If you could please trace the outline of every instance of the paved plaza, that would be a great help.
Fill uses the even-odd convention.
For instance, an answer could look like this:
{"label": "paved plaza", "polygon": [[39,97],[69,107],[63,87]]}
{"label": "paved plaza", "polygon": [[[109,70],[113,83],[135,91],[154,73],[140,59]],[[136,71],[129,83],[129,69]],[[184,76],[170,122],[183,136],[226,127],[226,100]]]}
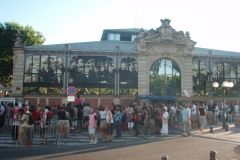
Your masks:
{"label": "paved plaza", "polygon": [[29,149],[25,149],[21,145],[17,148],[15,148],[10,136],[7,135],[7,131],[2,131],[0,137],[1,148],[0,151],[1,159],[64,159],[87,159],[91,160],[100,159],[108,160],[117,159],[127,159],[131,160],[148,159],[161,159],[161,157],[165,155],[169,156],[169,159],[178,160],[204,160],[209,159],[209,154],[211,150],[217,150],[217,160],[237,160],[237,154],[233,152],[235,147],[240,143],[239,135],[240,128],[235,128],[233,124],[229,122],[230,130],[227,132],[221,128],[221,123],[214,126],[214,133],[209,133],[210,126],[206,125],[205,133],[200,133],[197,128],[192,130],[192,135],[188,137],[183,137],[181,129],[170,126],[169,128],[170,134],[167,136],[149,136],[145,138],[141,135],[137,137],[130,136],[127,132],[122,132],[122,138],[116,139],[112,143],[108,143],[101,141],[99,132],[96,133],[99,143],[95,145],[89,145],[89,140],[87,132],[79,133],[75,135],[70,134],[68,138],[64,139],[65,143],[61,143],[60,146],[56,146],[55,139],[47,139],[48,145],[44,146],[40,145],[41,139],[35,136],[33,146]]}

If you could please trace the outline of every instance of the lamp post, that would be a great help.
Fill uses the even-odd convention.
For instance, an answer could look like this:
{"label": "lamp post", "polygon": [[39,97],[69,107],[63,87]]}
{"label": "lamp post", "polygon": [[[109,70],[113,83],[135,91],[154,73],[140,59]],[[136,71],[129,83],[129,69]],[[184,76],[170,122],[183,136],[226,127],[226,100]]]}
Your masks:
{"label": "lamp post", "polygon": [[222,102],[223,110],[223,115],[222,113],[223,117],[223,122],[222,127],[225,128],[226,122],[226,111],[224,103],[225,99],[225,90],[233,87],[234,86],[233,82],[224,81],[220,87],[218,82],[215,82],[211,85],[215,88],[218,88],[219,87],[223,89],[223,104]]}

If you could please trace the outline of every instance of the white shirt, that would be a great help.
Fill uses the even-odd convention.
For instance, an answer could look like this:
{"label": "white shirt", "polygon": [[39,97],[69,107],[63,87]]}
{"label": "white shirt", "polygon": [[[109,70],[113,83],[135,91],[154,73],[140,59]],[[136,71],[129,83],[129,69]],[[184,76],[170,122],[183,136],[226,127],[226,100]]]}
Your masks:
{"label": "white shirt", "polygon": [[[20,122],[18,120],[13,120],[13,125],[20,126]],[[14,119],[17,117],[17,115],[14,115]],[[22,116],[18,115],[18,117],[19,118]]]}
{"label": "white shirt", "polygon": [[190,112],[194,115],[196,115],[196,105],[193,105],[192,108],[192,112]]}
{"label": "white shirt", "polygon": [[[111,118],[111,122],[109,123],[113,123],[113,118],[111,116],[110,118],[108,114],[107,112],[106,116],[106,120],[108,124],[109,120]],[[107,111],[110,112],[112,111]]]}
{"label": "white shirt", "polygon": [[238,113],[239,111],[239,105],[235,105],[234,109],[235,113]]}
{"label": "white shirt", "polygon": [[219,115],[219,107],[217,105],[215,108],[215,115]]}
{"label": "white shirt", "polygon": [[166,111],[167,113],[167,107],[165,105],[164,108]]}
{"label": "white shirt", "polygon": [[176,108],[173,106],[171,106],[170,111],[172,114],[176,114]]}
{"label": "white shirt", "polygon": [[106,113],[107,113],[105,109],[104,111],[100,111],[99,113],[100,115],[100,119],[106,119]]}
{"label": "white shirt", "polygon": [[0,109],[1,110],[0,115],[3,115],[4,111],[5,113],[5,109],[2,105]]}
{"label": "white shirt", "polygon": [[50,110],[46,109],[44,110],[45,114],[49,112],[49,111]]}

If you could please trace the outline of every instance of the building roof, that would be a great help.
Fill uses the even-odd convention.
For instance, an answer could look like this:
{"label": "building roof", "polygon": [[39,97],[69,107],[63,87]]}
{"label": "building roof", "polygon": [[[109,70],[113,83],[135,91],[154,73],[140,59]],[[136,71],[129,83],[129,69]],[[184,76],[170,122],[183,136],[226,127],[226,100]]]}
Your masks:
{"label": "building roof", "polygon": [[236,57],[240,56],[240,53],[238,52],[227,51],[221,50],[211,49],[203,48],[195,47],[194,50],[194,55],[197,56],[201,56],[208,55],[208,52],[211,51],[212,51],[212,56],[218,56],[227,57],[225,56],[232,57]]}
{"label": "building roof", "polygon": [[[102,35],[101,40],[107,40],[108,36],[108,33],[128,33],[136,35],[138,35],[141,29],[139,28],[129,28],[125,29],[104,29]],[[146,32],[148,32],[148,30],[143,30]]]}
{"label": "building roof", "polygon": [[[86,42],[72,43],[68,43],[69,47],[70,45],[70,50],[75,51],[73,50],[91,51],[95,51],[110,52],[114,52],[117,46],[119,47],[119,52],[136,53],[137,53],[134,47],[134,43],[130,41],[95,41],[93,42]],[[26,49],[29,50],[64,50],[66,44],[53,44],[51,45],[33,46],[26,46]]]}
{"label": "building roof", "polygon": [[[110,41],[106,40],[107,41],[82,42],[76,43],[69,43],[70,49],[71,50],[93,51],[112,52],[114,52],[117,46],[119,47],[119,51],[122,52],[133,53],[137,53],[135,49],[134,43],[130,41]],[[240,56],[240,53],[238,52],[227,51],[212,49],[203,48],[195,47],[193,53],[194,51],[194,56],[201,56],[208,55],[208,52],[211,50],[213,52],[213,56],[224,56],[224,57],[228,56],[232,57],[236,57]],[[26,49],[29,50],[33,49],[34,50],[64,50],[66,44],[53,44],[53,45],[33,46],[26,46]]]}

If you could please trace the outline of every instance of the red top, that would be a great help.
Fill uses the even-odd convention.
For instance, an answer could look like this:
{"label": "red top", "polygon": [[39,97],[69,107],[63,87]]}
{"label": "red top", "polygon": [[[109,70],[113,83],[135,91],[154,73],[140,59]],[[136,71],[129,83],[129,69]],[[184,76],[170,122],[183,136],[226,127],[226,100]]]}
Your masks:
{"label": "red top", "polygon": [[35,122],[36,121],[38,120],[39,113],[36,111],[32,111],[32,115]]}
{"label": "red top", "polygon": [[82,103],[82,99],[81,98],[77,98],[75,102],[77,104],[81,104]]}
{"label": "red top", "polygon": [[139,118],[139,114],[134,114],[134,122],[138,122]]}
{"label": "red top", "polygon": [[54,112],[50,111],[46,114],[48,115],[50,119],[53,119],[54,114],[52,113]]}

